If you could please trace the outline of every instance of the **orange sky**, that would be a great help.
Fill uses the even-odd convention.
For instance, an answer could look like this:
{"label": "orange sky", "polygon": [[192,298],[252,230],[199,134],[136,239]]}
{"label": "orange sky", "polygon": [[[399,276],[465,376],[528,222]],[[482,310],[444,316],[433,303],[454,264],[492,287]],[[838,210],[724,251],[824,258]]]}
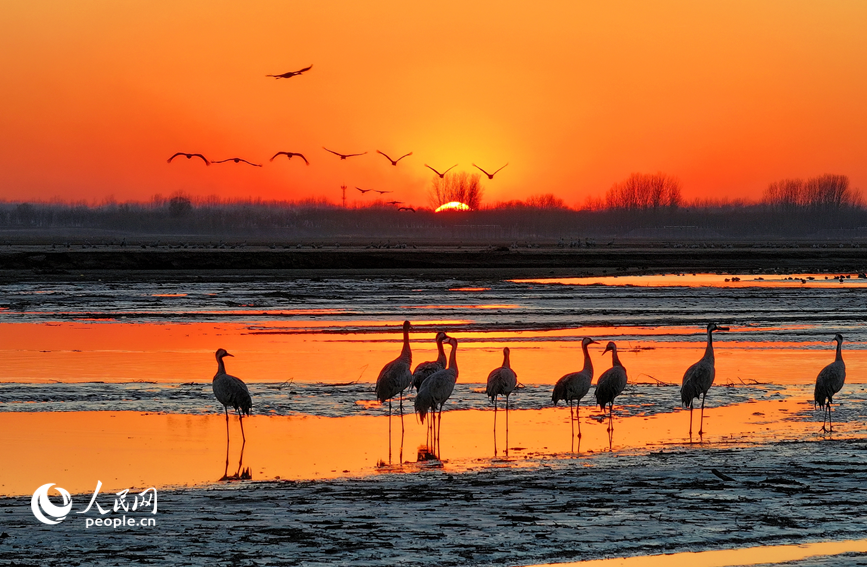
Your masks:
{"label": "orange sky", "polygon": [[[854,1],[602,2],[285,2],[147,2],[14,0],[0,4],[2,85],[0,89],[0,199],[140,200],[181,190],[193,196],[339,199],[341,183],[350,186],[350,204],[370,202],[352,187],[392,190],[394,199],[424,206],[432,174],[422,164],[470,170],[472,161],[489,170],[511,163],[491,181],[485,181],[487,203],[553,192],[574,207],[634,172],[665,172],[681,179],[686,197],[756,197],[771,180],[836,172],[850,176],[853,186],[867,190],[867,66],[867,3]],[[186,159],[165,164],[175,151],[200,152],[213,159],[239,156],[264,165],[261,169],[232,163],[208,167]],[[281,150],[304,152],[311,167],[296,160],[266,161]],[[309,66],[315,67],[303,76],[278,81],[264,76]],[[368,151],[366,156],[342,161],[320,149],[322,145],[345,153]],[[391,154],[415,153],[393,168],[375,149]]]}

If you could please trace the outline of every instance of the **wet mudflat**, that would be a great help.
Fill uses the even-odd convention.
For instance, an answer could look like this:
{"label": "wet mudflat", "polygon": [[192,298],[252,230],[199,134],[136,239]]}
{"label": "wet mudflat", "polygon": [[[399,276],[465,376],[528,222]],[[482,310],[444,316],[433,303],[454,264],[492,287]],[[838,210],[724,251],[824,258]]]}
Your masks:
{"label": "wet mudflat", "polygon": [[0,500],[4,549],[23,564],[45,564],[59,557],[86,557],[88,563],[124,559],[152,564],[235,565],[295,564],[426,565],[524,564],[828,540],[861,539],[867,532],[867,468],[864,461],[865,441],[860,438],[738,447],[677,448],[634,455],[597,455],[590,464],[580,459],[553,459],[528,470],[497,464],[456,475],[439,469],[322,481],[292,481],[224,484],[205,489],[162,492],[156,528],[86,530],[81,516],[55,526],[34,525],[26,497]]}

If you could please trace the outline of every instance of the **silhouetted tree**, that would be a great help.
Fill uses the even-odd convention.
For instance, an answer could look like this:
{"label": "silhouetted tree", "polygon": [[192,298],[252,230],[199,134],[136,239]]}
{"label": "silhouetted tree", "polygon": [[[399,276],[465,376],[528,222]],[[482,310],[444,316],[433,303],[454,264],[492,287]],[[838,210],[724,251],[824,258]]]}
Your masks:
{"label": "silhouetted tree", "polygon": [[849,187],[849,178],[844,175],[826,174],[805,180],[801,179],[784,179],[770,184],[763,194],[762,203],[776,210],[785,211],[803,210],[833,212],[848,207],[858,207],[861,203],[861,196],[859,191]]}
{"label": "silhouetted tree", "polygon": [[173,218],[183,217],[189,213],[192,209],[192,204],[189,198],[180,194],[176,194],[169,199],[168,204],[169,215]]}
{"label": "silhouetted tree", "polygon": [[429,193],[429,201],[434,209],[445,203],[456,201],[466,204],[472,211],[480,208],[482,195],[484,190],[481,184],[481,174],[470,174],[466,172],[447,173],[443,178],[434,177]]}
{"label": "silhouetted tree", "polygon": [[634,210],[666,208],[675,209],[680,206],[682,201],[680,181],[663,173],[649,174],[632,173],[625,181],[615,184],[606,192],[605,205],[607,209],[621,209]]}
{"label": "silhouetted tree", "polygon": [[551,193],[547,193],[545,194],[533,195],[527,198],[524,203],[528,207],[543,209],[564,209],[568,208],[563,199],[560,198]]}

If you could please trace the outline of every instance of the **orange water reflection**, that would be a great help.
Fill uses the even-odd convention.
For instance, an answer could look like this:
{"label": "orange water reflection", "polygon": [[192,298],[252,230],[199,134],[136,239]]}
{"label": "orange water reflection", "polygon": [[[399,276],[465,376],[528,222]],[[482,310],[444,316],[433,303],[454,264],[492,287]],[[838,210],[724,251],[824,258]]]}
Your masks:
{"label": "orange water reflection", "polygon": [[[380,368],[398,354],[402,337],[396,325],[384,333],[332,332],[351,323],[278,321],[267,323],[146,323],[100,322],[11,323],[0,325],[0,356],[4,362],[3,382],[35,382],[130,381],[193,382],[207,380],[215,373],[214,351],[221,346],[234,354],[229,371],[248,382],[283,382],[288,380],[331,383],[374,382]],[[579,370],[583,364],[579,338],[586,335],[601,341],[612,339],[618,342],[620,356],[632,382],[663,382],[679,384],[685,370],[702,356],[704,349],[703,333],[697,330],[692,343],[664,340],[680,333],[672,328],[613,327],[538,331],[450,332],[461,341],[459,356],[462,383],[484,383],[490,371],[502,363],[502,348],[509,345],[519,381],[525,384],[553,384],[561,375]],[[715,339],[717,384],[740,383],[813,384],[819,370],[833,359],[833,347],[821,341],[796,343],[730,340],[722,333]],[[436,359],[435,329],[463,324],[458,321],[414,322],[425,330],[411,333],[414,363]],[[867,381],[867,350],[844,351],[849,384]],[[598,374],[611,364],[599,347],[590,350]],[[755,334],[758,340],[761,329],[737,328],[738,334]],[[357,325],[384,325],[360,321]]]}
{"label": "orange water reflection", "polygon": [[[226,457],[226,423],[222,413],[207,416],[103,411],[89,412],[0,413],[0,438],[6,463],[0,481],[0,493],[7,495],[30,494],[39,485],[52,481],[72,492],[88,492],[100,479],[107,491],[135,487],[189,485],[214,482],[224,474]],[[305,416],[253,416],[245,419],[246,442],[242,466],[251,468],[253,479],[316,479],[374,473],[378,461],[388,462],[388,417],[359,416],[336,418]],[[540,458],[585,458],[610,449],[606,424],[595,419],[602,415],[597,408],[582,407],[582,437],[579,444],[571,438],[568,408],[562,407],[510,412],[509,460],[494,460],[493,411],[469,410],[444,412],[442,422],[441,445],[445,469],[460,471],[489,466],[537,466]],[[706,409],[704,446],[795,438],[818,438],[816,424],[785,420],[791,413],[806,408],[806,400],[785,399]],[[615,408],[614,451],[658,450],[667,444],[688,444],[688,412],[680,411],[652,416],[617,417]],[[416,465],[409,464],[426,441],[426,427],[409,414],[405,418],[404,471],[412,471]],[[231,420],[230,473],[234,470],[241,448],[236,417]],[[400,424],[393,420],[394,456],[399,455]],[[504,438],[503,421],[498,432],[501,453]],[[846,435],[846,426],[841,423],[838,435]]]}
{"label": "orange water reflection", "polygon": [[[776,288],[797,287],[848,287],[857,288],[867,286],[867,279],[859,278],[858,274],[818,274],[814,273],[780,274],[763,274],[733,275],[702,273],[682,273],[676,274],[592,277],[522,279],[510,280],[516,283],[579,285],[631,286],[642,287],[772,287]],[[844,275],[842,281],[835,276]]]}
{"label": "orange water reflection", "polygon": [[673,566],[700,567],[724,567],[746,565],[772,564],[802,560],[810,557],[839,555],[845,553],[867,553],[867,539],[830,542],[824,542],[794,545],[759,546],[736,549],[678,553],[660,555],[594,560],[580,562],[547,564],[551,566],[564,567],[570,566],[579,567],[667,567]]}

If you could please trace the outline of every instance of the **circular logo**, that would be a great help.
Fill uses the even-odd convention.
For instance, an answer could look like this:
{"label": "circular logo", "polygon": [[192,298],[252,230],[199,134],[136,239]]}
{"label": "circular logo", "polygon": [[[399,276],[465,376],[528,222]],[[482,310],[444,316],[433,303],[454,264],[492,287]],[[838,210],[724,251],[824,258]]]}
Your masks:
{"label": "circular logo", "polygon": [[58,524],[65,518],[72,508],[72,503],[70,493],[59,486],[54,489],[63,497],[63,506],[55,506],[49,499],[48,494],[49,489],[56,484],[52,483],[47,483],[36,489],[31,500],[31,509],[35,517],[41,522],[45,524],[52,525]]}

